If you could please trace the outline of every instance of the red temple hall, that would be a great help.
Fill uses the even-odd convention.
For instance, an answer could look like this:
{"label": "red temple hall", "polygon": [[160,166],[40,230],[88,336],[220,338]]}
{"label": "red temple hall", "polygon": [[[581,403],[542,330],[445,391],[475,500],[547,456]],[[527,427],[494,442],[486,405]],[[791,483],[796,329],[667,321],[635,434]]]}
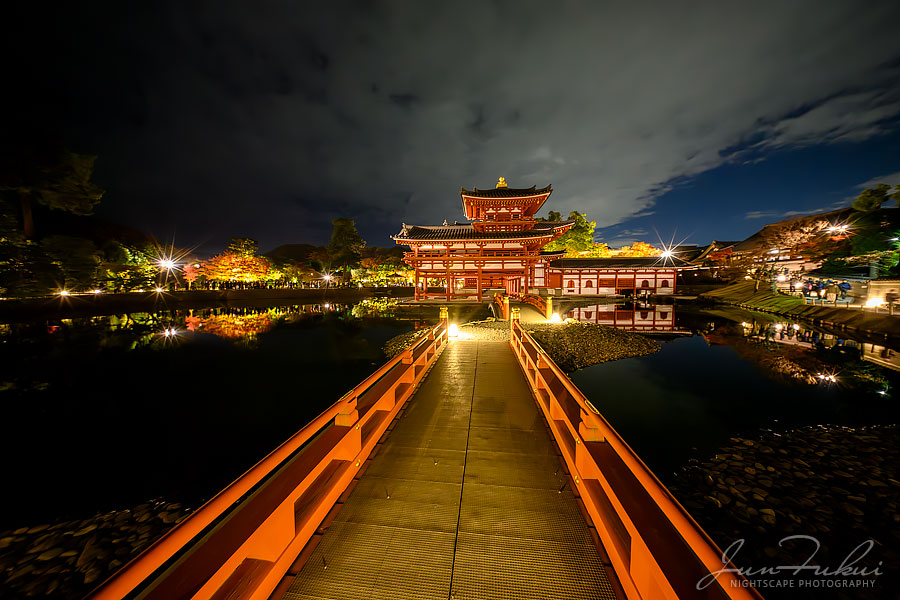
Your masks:
{"label": "red temple hall", "polygon": [[[529,289],[537,287],[536,270],[542,268],[547,257],[540,254],[543,246],[562,235],[572,227],[574,221],[536,221],[535,215],[553,191],[551,187],[520,189],[509,188],[502,176],[494,190],[461,189],[460,194],[468,223],[446,223],[436,226],[411,226],[404,223],[401,231],[393,238],[398,244],[410,246],[411,251],[404,254],[406,262],[415,269],[415,300],[426,299],[430,296],[441,296],[449,300],[473,295],[480,300],[485,289],[503,289],[509,294],[527,293]],[[446,289],[429,294],[428,282]]]}

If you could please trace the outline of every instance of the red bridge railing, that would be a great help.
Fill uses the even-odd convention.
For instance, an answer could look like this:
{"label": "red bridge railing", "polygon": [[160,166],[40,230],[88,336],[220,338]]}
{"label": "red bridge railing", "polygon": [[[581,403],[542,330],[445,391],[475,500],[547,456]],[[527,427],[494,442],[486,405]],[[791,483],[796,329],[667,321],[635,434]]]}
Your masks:
{"label": "red bridge railing", "polygon": [[581,497],[617,573],[628,598],[659,600],[695,599],[702,600],[762,600],[741,574],[720,571],[734,566],[722,564],[723,553],[565,374],[521,326],[515,308],[511,320],[511,346],[557,441],[575,483],[577,495]]}
{"label": "red bridge railing", "polygon": [[441,322],[413,346],[385,364],[301,430],[106,581],[89,597],[93,600],[132,598],[168,600],[184,599],[267,599],[332,507],[351,482],[379,439],[449,340],[446,307],[441,310]]}
{"label": "red bridge railing", "polygon": [[526,294],[520,297],[521,302],[532,306],[540,312],[547,319],[551,318],[553,311],[552,297],[543,298],[542,296],[530,294]]}
{"label": "red bridge railing", "polygon": [[495,293],[492,301],[497,307],[497,313],[502,320],[508,320],[510,315],[509,298],[507,295],[500,293]]}

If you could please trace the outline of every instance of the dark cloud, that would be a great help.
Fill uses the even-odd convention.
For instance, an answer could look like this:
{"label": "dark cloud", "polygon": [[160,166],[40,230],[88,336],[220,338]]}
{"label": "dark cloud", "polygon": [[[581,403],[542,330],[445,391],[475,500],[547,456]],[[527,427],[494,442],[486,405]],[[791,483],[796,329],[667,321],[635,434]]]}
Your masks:
{"label": "dark cloud", "polygon": [[796,146],[864,140],[893,130],[900,114],[900,52],[896,30],[900,9],[897,3],[811,2],[657,4],[652,10],[637,3],[454,2],[443,3],[371,2],[152,3],[139,9],[126,2],[99,10],[79,3],[74,24],[57,23],[48,46],[70,51],[42,65],[56,78],[43,86],[67,97],[73,133],[101,155],[97,172],[110,190],[104,211],[135,223],[135,206],[153,208],[148,224],[159,231],[178,224],[179,234],[201,242],[207,237],[245,234],[260,237],[264,245],[327,238],[330,219],[340,214],[356,218],[371,244],[384,244],[401,223],[437,223],[460,218],[459,186],[491,186],[501,174],[513,185],[554,184],[553,209],[586,211],[602,228],[643,213],[675,184],[729,161],[754,161],[773,151]]}

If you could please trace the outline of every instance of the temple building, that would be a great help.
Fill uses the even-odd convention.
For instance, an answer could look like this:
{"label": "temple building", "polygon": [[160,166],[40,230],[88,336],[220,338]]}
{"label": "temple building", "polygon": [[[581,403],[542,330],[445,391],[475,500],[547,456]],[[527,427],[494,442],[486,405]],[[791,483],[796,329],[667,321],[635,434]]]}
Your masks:
{"label": "temple building", "polygon": [[415,271],[415,300],[433,297],[482,299],[484,290],[502,290],[511,295],[531,292],[573,296],[594,295],[662,295],[674,293],[676,277],[679,270],[693,266],[673,256],[638,258],[563,258],[563,252],[541,252],[544,246],[565,233],[574,225],[574,221],[538,221],[535,216],[552,192],[552,187],[520,189],[509,188],[502,176],[494,189],[485,190],[461,188],[460,194],[467,223],[446,223],[436,226],[412,226],[404,223],[400,232],[391,238],[398,244],[409,246],[412,251],[404,253],[404,259]]}
{"label": "temple building", "polygon": [[501,288],[508,294],[526,293],[536,287],[536,267],[547,259],[541,255],[541,248],[570,229],[575,221],[535,221],[535,215],[553,191],[551,187],[520,189],[509,188],[502,176],[494,190],[460,190],[464,212],[469,223],[447,223],[437,226],[410,226],[405,224],[393,240],[412,249],[404,255],[405,260],[415,271],[415,300],[428,299],[430,282],[446,289],[431,296],[444,296],[447,300],[474,295],[480,301],[484,290]]}

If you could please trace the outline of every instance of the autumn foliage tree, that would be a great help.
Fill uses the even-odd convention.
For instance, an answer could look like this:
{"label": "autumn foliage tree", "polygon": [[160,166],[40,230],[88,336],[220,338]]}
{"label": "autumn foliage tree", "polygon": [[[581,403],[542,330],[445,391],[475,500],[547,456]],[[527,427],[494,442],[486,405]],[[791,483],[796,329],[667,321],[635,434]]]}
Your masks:
{"label": "autumn foliage tree", "polygon": [[210,281],[236,281],[248,283],[271,279],[276,275],[269,262],[265,257],[257,255],[258,243],[250,238],[232,238],[226,251],[202,263],[198,271]]}
{"label": "autumn foliage tree", "polygon": [[638,241],[629,246],[624,246],[616,252],[617,255],[625,257],[654,257],[659,256],[663,253],[661,250],[645,242]]}

